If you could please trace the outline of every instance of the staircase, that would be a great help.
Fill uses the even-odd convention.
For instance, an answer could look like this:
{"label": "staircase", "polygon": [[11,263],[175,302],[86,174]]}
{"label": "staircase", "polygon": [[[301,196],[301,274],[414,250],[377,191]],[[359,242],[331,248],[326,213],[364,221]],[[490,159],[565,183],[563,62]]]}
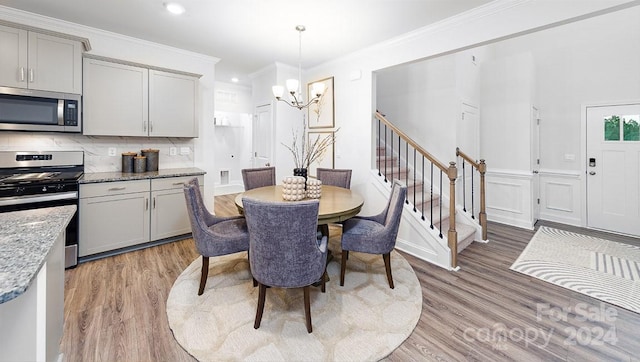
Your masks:
{"label": "staircase", "polygon": [[[384,147],[377,147],[377,160],[376,164],[380,173],[380,178],[390,183],[393,179],[399,179],[405,183],[408,187],[407,196],[407,203],[413,206],[414,212],[424,215],[425,219],[430,220],[433,227],[442,233],[446,233],[449,228],[449,208],[443,204],[440,209],[440,197],[439,192],[435,191],[431,194],[429,185],[424,185],[422,181],[422,175],[416,175],[414,179],[414,172],[410,169],[402,167],[397,157],[385,155],[392,153]],[[456,223],[457,239],[457,252],[459,253],[473,242],[476,234],[476,227],[459,222]]]}
{"label": "staircase", "polygon": [[[474,241],[486,242],[486,218],[484,196],[484,175],[486,168],[483,159],[478,163],[456,148],[456,155],[462,163],[462,180],[468,165],[472,176],[479,173],[480,193],[474,193],[475,182],[471,182],[471,190],[466,189],[466,182],[457,182],[458,170],[454,161],[447,165],[439,161],[391,123],[377,111],[375,117],[377,122],[373,128],[378,130],[375,148],[376,162],[375,182],[380,185],[379,190],[387,190],[393,179],[398,179],[406,184],[408,188],[403,222],[407,225],[405,239],[399,236],[397,247],[420,258],[430,261],[450,269],[457,269],[457,255]],[[471,209],[467,209],[466,201],[469,190],[471,195],[480,194],[479,210],[476,217],[474,209],[476,198],[471,198]],[[457,193],[462,194],[462,206],[456,198]]]}

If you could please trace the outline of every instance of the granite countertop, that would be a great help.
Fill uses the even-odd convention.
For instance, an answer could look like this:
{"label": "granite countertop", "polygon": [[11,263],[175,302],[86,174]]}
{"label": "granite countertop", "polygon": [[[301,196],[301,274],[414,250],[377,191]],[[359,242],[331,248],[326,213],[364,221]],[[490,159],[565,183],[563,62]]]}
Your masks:
{"label": "granite countertop", "polygon": [[69,205],[56,207],[0,213],[0,304],[11,300],[19,296],[27,290],[37,275],[56,240],[64,230],[76,211],[76,205]]}
{"label": "granite countertop", "polygon": [[163,169],[156,171],[152,171],[141,173],[125,173],[117,171],[113,172],[107,172],[85,173],[79,181],[80,184],[93,183],[138,180],[177,177],[184,176],[191,176],[204,175],[206,172],[198,168],[192,167],[194,168],[183,168]]}

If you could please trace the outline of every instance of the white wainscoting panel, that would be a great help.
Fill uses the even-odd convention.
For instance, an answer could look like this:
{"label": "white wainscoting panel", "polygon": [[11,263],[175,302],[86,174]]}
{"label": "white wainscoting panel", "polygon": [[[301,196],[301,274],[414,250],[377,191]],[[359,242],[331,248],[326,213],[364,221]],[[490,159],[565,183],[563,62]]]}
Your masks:
{"label": "white wainscoting panel", "polygon": [[540,170],[540,219],[572,225],[581,226],[581,210],[583,197],[580,193],[581,187],[580,173],[576,172],[568,172],[549,170]]}
{"label": "white wainscoting panel", "polygon": [[532,177],[530,173],[518,170],[492,170],[487,172],[486,177],[486,208],[488,220],[529,229],[533,229],[534,222],[533,217],[532,190]]}

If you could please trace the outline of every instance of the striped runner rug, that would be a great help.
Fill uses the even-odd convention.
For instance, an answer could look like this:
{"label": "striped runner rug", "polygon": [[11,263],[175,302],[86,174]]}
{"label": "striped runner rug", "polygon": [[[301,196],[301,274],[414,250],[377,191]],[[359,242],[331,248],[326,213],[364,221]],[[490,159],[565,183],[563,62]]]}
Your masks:
{"label": "striped runner rug", "polygon": [[510,269],[536,278],[589,296],[600,300],[635,312],[640,314],[640,248],[635,246],[548,227],[540,227],[525,249],[513,264]]}

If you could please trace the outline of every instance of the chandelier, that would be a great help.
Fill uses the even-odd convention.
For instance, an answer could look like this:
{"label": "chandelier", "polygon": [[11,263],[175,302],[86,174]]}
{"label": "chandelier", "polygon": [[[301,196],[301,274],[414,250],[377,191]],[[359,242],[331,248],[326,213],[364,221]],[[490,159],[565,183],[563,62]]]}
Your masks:
{"label": "chandelier", "polygon": [[318,103],[325,89],[324,83],[319,82],[313,83],[310,92],[311,99],[306,103],[304,101],[301,90],[301,55],[302,45],[301,47],[302,32],[306,30],[305,25],[299,25],[295,28],[299,33],[299,46],[298,69],[298,79],[290,79],[286,80],[286,87],[289,94],[289,101],[282,99],[284,92],[284,87],[279,85],[272,86],[272,91],[276,99],[276,100],[284,102],[290,106],[301,110],[308,107],[314,103]]}

